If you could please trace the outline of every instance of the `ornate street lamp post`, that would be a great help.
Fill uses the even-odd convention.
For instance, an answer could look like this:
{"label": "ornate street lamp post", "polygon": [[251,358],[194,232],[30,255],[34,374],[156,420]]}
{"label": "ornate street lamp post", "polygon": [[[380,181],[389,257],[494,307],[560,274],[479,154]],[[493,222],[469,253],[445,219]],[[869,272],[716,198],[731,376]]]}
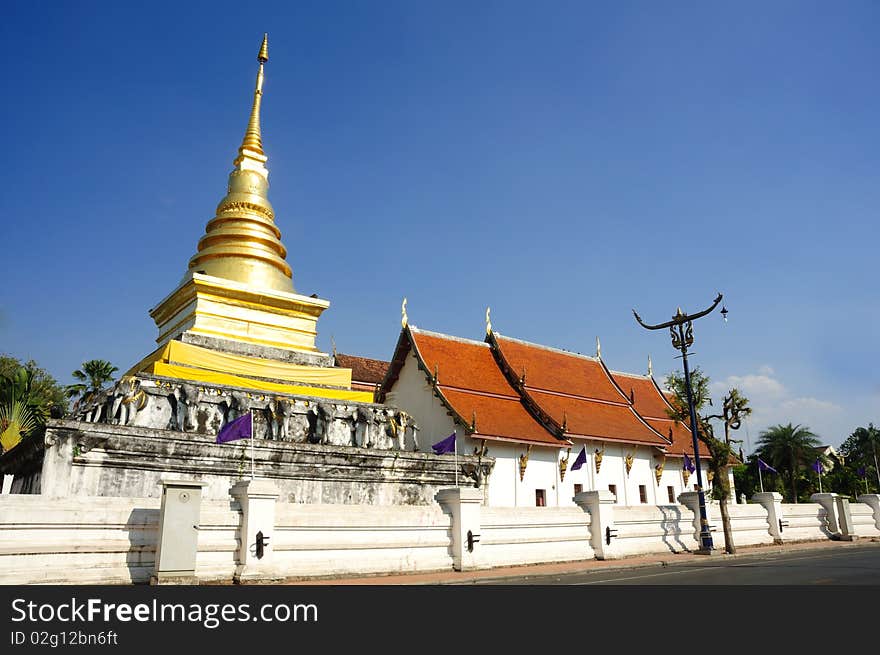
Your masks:
{"label": "ornate street lamp post", "polygon": [[[643,322],[634,309],[633,314],[640,325],[649,330],[655,330],[669,328],[673,347],[682,353],[685,383],[693,443],[694,463],[696,469],[700,519],[700,554],[711,554],[713,547],[713,542],[708,523],[699,454],[699,446],[697,434],[698,426],[690,378],[690,374],[687,357],[687,348],[693,344],[693,321],[708,314],[714,310],[723,298],[720,292],[711,306],[702,312],[690,315],[683,314],[680,306],[671,321],[656,325],[648,325]],[[723,310],[724,319],[727,312]]]}

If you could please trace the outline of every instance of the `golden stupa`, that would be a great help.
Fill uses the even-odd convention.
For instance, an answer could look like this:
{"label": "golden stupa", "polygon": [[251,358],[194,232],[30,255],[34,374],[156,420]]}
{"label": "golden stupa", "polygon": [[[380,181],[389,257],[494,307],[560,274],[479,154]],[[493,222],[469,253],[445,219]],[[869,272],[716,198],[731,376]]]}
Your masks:
{"label": "golden stupa", "polygon": [[351,370],[333,367],[330,356],[315,347],[317,320],[330,301],[295,293],[291,271],[268,195],[267,157],[263,151],[260,118],[265,65],[268,60],[268,41],[265,35],[258,56],[259,67],[249,121],[228,182],[227,193],[220,202],[178,287],[149,312],[159,329],[158,349],[129,371],[130,375],[139,372],[183,379],[285,393],[316,395],[330,398],[372,401],[372,394],[350,391]]}

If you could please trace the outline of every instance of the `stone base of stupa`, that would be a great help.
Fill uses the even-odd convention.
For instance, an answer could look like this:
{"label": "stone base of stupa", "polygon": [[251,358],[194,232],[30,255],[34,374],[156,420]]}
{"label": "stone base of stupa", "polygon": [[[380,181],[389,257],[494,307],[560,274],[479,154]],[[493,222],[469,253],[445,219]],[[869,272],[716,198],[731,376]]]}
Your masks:
{"label": "stone base of stupa", "polygon": [[[43,441],[22,444],[0,458],[0,472],[15,475],[13,492],[41,494],[48,497],[160,497],[162,475],[207,482],[202,497],[210,499],[229,499],[229,490],[237,481],[251,479],[252,455],[250,439],[217,445],[213,436],[112,424],[51,419]],[[464,475],[479,465],[486,480],[495,460],[464,455],[434,455],[428,447],[428,453],[349,446],[285,442],[257,438],[253,444],[253,472],[257,478],[270,480],[279,489],[281,502],[313,504],[430,505],[439,489],[455,486],[457,461],[459,483],[473,485],[475,480]]]}

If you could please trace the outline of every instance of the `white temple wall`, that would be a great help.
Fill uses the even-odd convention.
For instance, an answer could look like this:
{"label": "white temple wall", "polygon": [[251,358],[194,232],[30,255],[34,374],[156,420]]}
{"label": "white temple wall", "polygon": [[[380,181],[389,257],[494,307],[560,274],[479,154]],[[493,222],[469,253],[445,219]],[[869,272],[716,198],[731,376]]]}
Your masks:
{"label": "white temple wall", "polygon": [[[419,429],[420,451],[431,452],[430,446],[447,437],[454,431],[456,426],[447,409],[435,395],[424,371],[419,370],[417,357],[410,351],[400,371],[399,377],[392,390],[386,394],[386,402],[403,410],[415,418]],[[462,442],[458,442],[459,453],[462,453]],[[411,448],[412,444],[407,444],[407,448]]]}
{"label": "white temple wall", "polygon": [[[95,497],[51,498],[37,495],[0,494],[0,584],[146,584],[154,570],[160,506],[158,498]],[[275,507],[272,546],[272,578],[304,578],[451,570],[453,563],[452,516],[438,504],[423,506],[328,505],[279,502]],[[596,518],[579,507],[489,507],[476,505],[482,534],[475,553],[478,568],[521,564],[594,558],[589,532]],[[616,557],[697,549],[693,526],[694,510],[681,504],[665,505],[614,506],[610,523],[618,532],[611,545]],[[241,514],[239,500],[201,500],[196,574],[203,582],[231,582],[238,566]],[[825,528],[825,510],[819,503],[781,504],[782,542],[821,541],[837,538]],[[774,543],[767,508],[757,502],[729,507],[736,546]],[[877,533],[880,520],[869,503],[849,503],[858,532],[869,537]],[[716,548],[723,549],[723,536],[716,502],[709,507]]]}

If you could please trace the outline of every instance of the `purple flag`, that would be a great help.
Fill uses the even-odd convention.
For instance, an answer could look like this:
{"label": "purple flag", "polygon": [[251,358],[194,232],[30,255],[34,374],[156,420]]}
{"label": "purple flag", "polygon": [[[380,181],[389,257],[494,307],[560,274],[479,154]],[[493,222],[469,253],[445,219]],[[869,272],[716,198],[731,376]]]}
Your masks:
{"label": "purple flag", "polygon": [[824,470],[822,466],[821,462],[818,458],[812,466],[812,469],[818,473],[821,474]]}
{"label": "purple flag", "polygon": [[685,469],[692,473],[697,469],[687,454],[684,455],[683,469]]}
{"label": "purple flag", "polygon": [[867,473],[866,468],[865,466],[860,466],[857,470],[857,475],[861,478],[865,478],[867,477]]}
{"label": "purple flag", "polygon": [[581,468],[585,464],[587,460],[586,451],[584,446],[574,462],[570,470],[577,470]]}
{"label": "purple flag", "polygon": [[763,461],[762,459],[758,458],[758,465],[760,470],[766,472],[768,471],[774,473],[778,473],[778,471]]}
{"label": "purple flag", "polygon": [[250,413],[243,415],[236,419],[226,424],[217,434],[216,443],[219,444],[245,438],[252,438],[251,419]]}
{"label": "purple flag", "polygon": [[456,436],[454,432],[450,436],[431,446],[435,454],[443,454],[456,452]]}

